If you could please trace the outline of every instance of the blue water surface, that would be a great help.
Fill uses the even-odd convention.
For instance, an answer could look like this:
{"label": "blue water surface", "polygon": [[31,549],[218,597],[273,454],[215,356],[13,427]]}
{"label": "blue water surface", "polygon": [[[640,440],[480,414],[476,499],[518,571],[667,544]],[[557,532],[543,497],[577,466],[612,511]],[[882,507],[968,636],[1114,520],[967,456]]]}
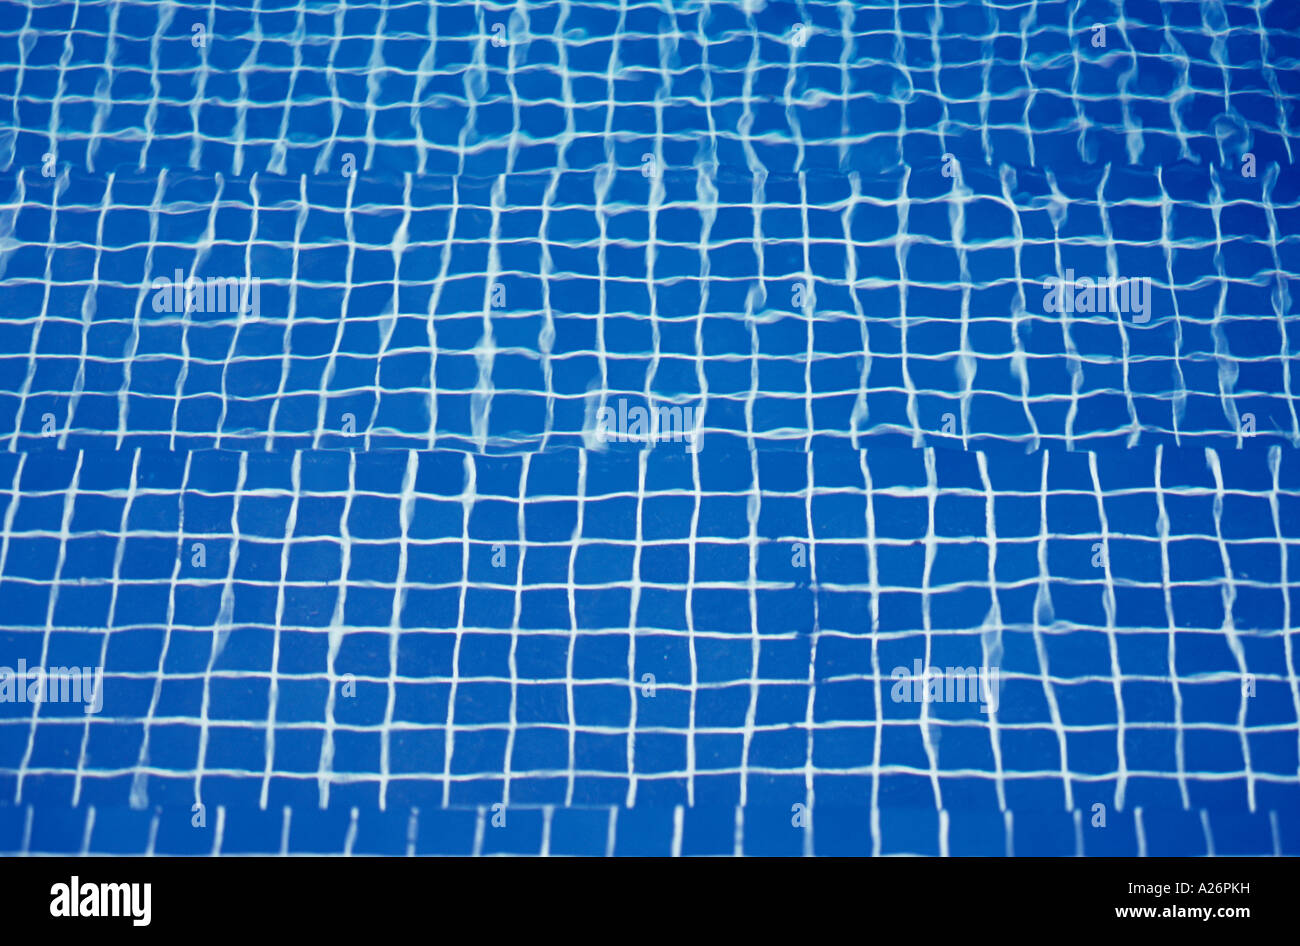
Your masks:
{"label": "blue water surface", "polygon": [[[103,706],[0,701],[0,852],[53,853],[1220,855],[1300,853],[1300,694],[1293,609],[1300,536],[1295,301],[1300,13],[1284,0],[784,3],[77,3],[0,7],[0,665],[103,667]],[[685,408],[695,420],[688,441],[603,442],[595,418],[620,407]],[[902,701],[895,684],[917,668],[996,670],[995,701]],[[156,292],[178,278],[256,280],[256,310],[168,311]],[[1141,280],[1142,311],[1058,311],[1046,303],[1052,279]]]}

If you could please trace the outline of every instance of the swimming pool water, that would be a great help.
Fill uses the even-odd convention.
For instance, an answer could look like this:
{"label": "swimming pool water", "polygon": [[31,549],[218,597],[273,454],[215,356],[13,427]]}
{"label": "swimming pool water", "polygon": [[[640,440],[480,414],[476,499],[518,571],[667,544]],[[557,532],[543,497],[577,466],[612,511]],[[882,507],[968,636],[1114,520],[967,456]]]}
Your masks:
{"label": "swimming pool water", "polygon": [[[1292,611],[1298,492],[1294,354],[1296,13],[1286,3],[924,2],[900,3],[415,3],[31,4],[0,9],[0,665],[104,667],[104,708],[0,701],[0,850],[12,853],[552,853],[1295,854],[1300,843],[1300,692]],[[896,701],[897,667],[996,669],[995,701]],[[620,406],[689,408],[696,442],[601,443],[595,418]],[[257,311],[168,311],[156,291],[185,277],[258,280]],[[1049,280],[1083,278],[1146,281],[1145,308],[1058,312],[1046,303]]]}

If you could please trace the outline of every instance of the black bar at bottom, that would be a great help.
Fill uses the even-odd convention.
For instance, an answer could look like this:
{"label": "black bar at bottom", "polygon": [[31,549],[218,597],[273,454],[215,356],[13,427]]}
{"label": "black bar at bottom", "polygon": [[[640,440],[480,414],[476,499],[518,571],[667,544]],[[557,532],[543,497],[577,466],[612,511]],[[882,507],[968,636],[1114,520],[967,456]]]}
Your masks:
{"label": "black bar at bottom", "polygon": [[386,858],[11,858],[0,860],[0,908],[7,933],[35,925],[43,932],[115,930],[131,935],[149,932],[372,933],[395,921],[416,922],[433,937],[479,931],[494,938],[504,932],[619,935],[638,928],[649,935],[766,932],[793,922],[812,932],[832,921],[861,930],[889,919],[933,933],[1048,932],[1091,929],[1189,932],[1194,927],[1221,935],[1253,930],[1260,921],[1284,929],[1297,918],[1294,861],[1287,859],[754,859],[734,861],[625,859],[479,860]]}

